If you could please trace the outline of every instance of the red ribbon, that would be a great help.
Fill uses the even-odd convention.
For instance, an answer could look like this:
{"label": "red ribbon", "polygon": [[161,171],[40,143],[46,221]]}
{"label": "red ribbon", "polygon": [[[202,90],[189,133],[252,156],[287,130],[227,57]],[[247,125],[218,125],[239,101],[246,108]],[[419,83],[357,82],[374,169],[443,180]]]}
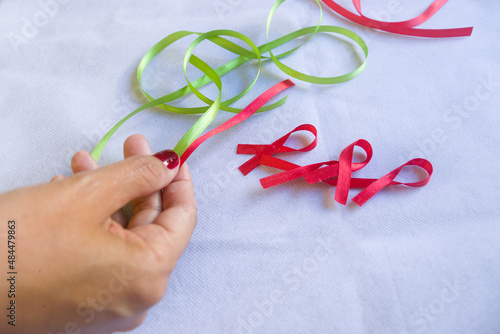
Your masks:
{"label": "red ribbon", "polygon": [[[276,153],[287,152],[304,152],[309,151],[315,148],[317,144],[317,131],[315,127],[309,124],[305,124],[299,126],[271,144],[269,145],[251,145],[239,144],[237,148],[237,154],[255,154],[255,156],[238,168],[245,175],[246,175],[258,166],[260,158],[264,155],[270,156]],[[303,130],[311,132],[315,137],[314,141],[302,149],[295,149],[290,147],[284,146],[285,143],[292,134],[298,131],[302,131]]]}
{"label": "red ribbon", "polygon": [[433,16],[448,0],[436,0],[420,15],[410,20],[397,22],[387,22],[370,19],[362,14],[360,0],[353,0],[353,4],[360,15],[356,15],[356,14],[347,10],[332,0],[322,0],[326,5],[339,14],[356,23],[372,28],[384,31],[403,35],[438,38],[451,37],[466,37],[472,34],[473,27],[445,29],[416,29],[415,27],[423,23]]}
{"label": "red ribbon", "polygon": [[213,136],[226,130],[248,118],[272,98],[284,90],[295,85],[292,81],[287,79],[275,85],[262,94],[236,115],[224,123],[216,128],[197,138],[186,150],[181,157],[181,166],[199,145],[200,146],[204,141]]}
{"label": "red ribbon", "polygon": [[[283,170],[284,172],[260,179],[261,185],[265,188],[276,186],[302,177],[310,184],[323,182],[336,187],[335,200],[343,205],[347,203],[349,188],[366,188],[353,198],[354,202],[361,206],[382,189],[390,185],[404,185],[412,187],[422,187],[428,183],[433,172],[432,164],[424,159],[412,159],[379,179],[359,178],[352,178],[352,173],[361,169],[369,163],[373,155],[373,151],[369,142],[363,139],[358,140],[345,148],[342,152],[338,161],[334,160],[302,166],[271,156],[276,153],[287,152],[302,152],[311,150],[317,145],[317,132],[315,127],[309,124],[304,124],[296,128],[270,145],[238,145],[237,154],[254,154],[256,155],[239,168],[245,175],[259,165],[263,165]],[[306,129],[315,135],[315,140],[301,150],[283,146],[292,133]],[[403,168],[409,166],[415,166],[424,169],[428,175],[424,180],[410,183],[401,183],[394,180]],[[353,162],[353,154],[356,147],[362,148],[366,154],[365,160],[360,163]]]}

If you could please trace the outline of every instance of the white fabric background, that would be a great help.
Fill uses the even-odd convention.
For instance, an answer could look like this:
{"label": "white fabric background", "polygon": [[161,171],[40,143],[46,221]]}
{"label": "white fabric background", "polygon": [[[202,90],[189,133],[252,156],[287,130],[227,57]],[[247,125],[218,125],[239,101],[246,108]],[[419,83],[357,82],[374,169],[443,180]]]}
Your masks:
{"label": "white fabric background", "polygon": [[[284,107],[255,117],[208,141],[189,158],[199,204],[199,223],[190,244],[172,276],[166,297],[151,310],[145,324],[131,333],[500,333],[500,291],[499,140],[498,136],[500,92],[499,2],[493,1],[449,1],[423,28],[475,27],[472,38],[420,39],[371,31],[343,19],[325,7],[324,23],[350,28],[366,39],[370,54],[366,70],[352,81],[328,87],[300,83],[288,91],[289,99]],[[69,159],[79,149],[91,150],[106,131],[122,117],[145,102],[135,93],[135,68],[145,52],[164,36],[179,30],[205,31],[222,28],[236,29],[252,38],[258,45],[265,43],[265,24],[272,1],[209,0],[159,1],[67,1],[57,7],[57,12],[44,23],[44,6],[35,1],[0,1],[0,93],[1,191],[48,181],[55,173],[70,174]],[[237,143],[270,143],[303,122],[314,124],[319,130],[319,145],[313,152],[290,156],[290,160],[303,164],[337,158],[343,148],[360,137],[372,142],[375,158],[358,176],[379,177],[413,157],[428,158],[436,169],[429,186],[417,189],[395,188],[384,190],[361,208],[351,203],[344,207],[333,201],[334,188],[323,185],[307,186],[302,180],[265,191],[257,180],[273,171],[260,168],[244,178],[235,168],[250,157],[235,155]],[[147,110],[132,118],[118,131],[104,151],[100,163],[104,165],[121,160],[121,146],[126,137],[136,132],[146,136],[154,151],[171,148],[197,118]],[[307,73],[326,76],[342,74],[359,64],[347,45],[327,35],[319,36],[284,62]],[[148,73],[162,78],[145,82],[157,97],[184,84],[180,64],[188,40],[177,43],[150,66]],[[313,0],[292,0],[281,6],[273,22],[272,38],[315,23],[319,12]],[[362,3],[367,16],[393,21],[414,18],[432,1],[380,0]],[[267,63],[257,86],[245,100],[235,104],[241,107],[272,85],[288,77]],[[226,98],[237,93],[254,78],[255,67],[247,66],[224,79]],[[195,53],[215,67],[233,57],[206,43]],[[28,21],[42,25],[16,47],[12,43],[13,36],[22,36]],[[214,124],[220,124],[231,116],[221,111]],[[178,105],[199,106],[200,102],[187,98]],[[346,0],[340,2],[353,11],[352,3]],[[190,68],[190,78],[197,74]]]}

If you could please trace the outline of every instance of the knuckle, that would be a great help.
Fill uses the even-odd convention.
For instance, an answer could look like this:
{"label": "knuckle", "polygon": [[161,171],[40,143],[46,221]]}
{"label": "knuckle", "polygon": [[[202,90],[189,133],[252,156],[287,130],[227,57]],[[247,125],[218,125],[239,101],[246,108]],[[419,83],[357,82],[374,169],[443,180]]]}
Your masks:
{"label": "knuckle", "polygon": [[102,180],[98,178],[93,175],[87,174],[78,174],[72,177],[72,181],[74,186],[73,190],[77,190],[77,193],[81,194],[84,196],[89,196],[94,193],[98,191],[102,188],[103,184]]}
{"label": "knuckle", "polygon": [[148,156],[135,157],[135,161],[137,169],[136,169],[148,184],[155,184],[164,177],[165,173],[165,169],[163,164],[158,163],[152,158]]}

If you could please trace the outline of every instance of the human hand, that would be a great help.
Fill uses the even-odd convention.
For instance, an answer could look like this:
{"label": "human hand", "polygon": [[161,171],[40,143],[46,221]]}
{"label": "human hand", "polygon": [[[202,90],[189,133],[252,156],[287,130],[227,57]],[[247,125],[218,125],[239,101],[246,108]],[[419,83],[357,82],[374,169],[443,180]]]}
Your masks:
{"label": "human hand", "polygon": [[[124,161],[100,169],[87,151],[77,152],[72,160],[73,177],[56,176],[50,183],[16,190],[0,195],[0,248],[7,256],[7,221],[16,221],[16,255],[15,270],[17,274],[15,283],[16,327],[8,325],[5,316],[0,324],[0,333],[50,333],[93,334],[134,329],[141,324],[149,308],[160,300],[166,291],[168,279],[177,261],[186,247],[196,224],[196,206],[191,176],[186,164],[169,169],[158,159],[147,155],[152,152],[143,136],[135,135],[128,138],[124,145]],[[2,278],[0,285],[3,314],[11,301],[6,298],[11,283]],[[129,222],[119,210],[131,201],[133,215]],[[2,274],[10,272],[6,261],[1,261]]]}

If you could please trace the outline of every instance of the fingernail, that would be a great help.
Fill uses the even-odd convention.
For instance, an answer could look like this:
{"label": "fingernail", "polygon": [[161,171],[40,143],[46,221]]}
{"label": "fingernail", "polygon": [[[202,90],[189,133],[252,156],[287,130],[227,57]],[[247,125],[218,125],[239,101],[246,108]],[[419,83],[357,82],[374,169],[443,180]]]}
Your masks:
{"label": "fingernail", "polygon": [[173,169],[179,165],[179,156],[172,150],[164,150],[152,155],[154,156],[162,161],[167,168],[172,169]]}

